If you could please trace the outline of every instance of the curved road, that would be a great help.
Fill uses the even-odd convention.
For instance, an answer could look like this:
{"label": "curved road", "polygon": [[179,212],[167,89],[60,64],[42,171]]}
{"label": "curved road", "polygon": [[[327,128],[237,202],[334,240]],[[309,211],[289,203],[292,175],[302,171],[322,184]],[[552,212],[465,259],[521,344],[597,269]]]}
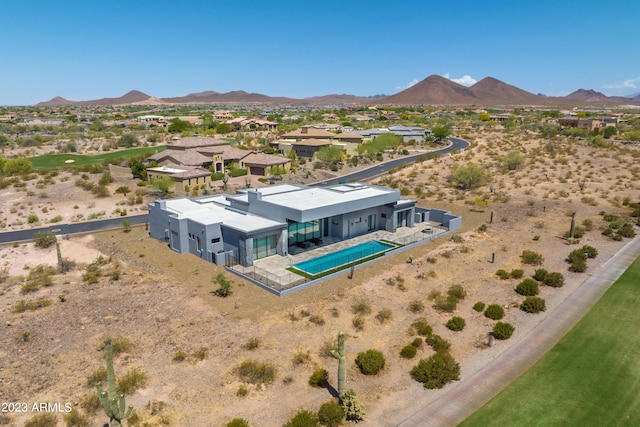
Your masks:
{"label": "curved road", "polygon": [[442,395],[400,423],[398,427],[455,426],[467,418],[522,374],[554,346],[591,308],[606,291],[640,255],[640,236],[637,236],[606,262],[593,270],[590,276],[578,287],[539,324],[525,336],[468,377],[447,387]]}
{"label": "curved road", "polygon": [[[5,232],[0,233],[0,243],[8,243],[18,241],[25,241],[32,240],[35,233],[54,229],[56,233],[63,235],[103,230],[113,228],[118,228],[122,227],[122,221],[126,219],[130,220],[132,225],[139,225],[148,222],[148,214],[139,215],[77,223],[67,224],[57,224],[47,227],[40,228]],[[344,182],[361,180],[375,176],[383,173],[402,164],[415,162],[420,155],[400,158],[360,171],[354,173],[329,180],[311,184],[315,186],[320,185],[338,184],[340,182]],[[433,153],[447,154],[455,150],[463,150],[470,145],[467,141],[457,138],[448,138],[453,143],[445,148],[432,152]]]}

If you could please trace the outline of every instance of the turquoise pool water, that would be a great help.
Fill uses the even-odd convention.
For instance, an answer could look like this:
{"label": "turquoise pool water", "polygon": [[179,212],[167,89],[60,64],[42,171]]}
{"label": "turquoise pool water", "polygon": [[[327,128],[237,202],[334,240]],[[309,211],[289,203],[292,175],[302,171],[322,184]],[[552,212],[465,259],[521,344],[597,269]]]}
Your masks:
{"label": "turquoise pool water", "polygon": [[369,241],[355,246],[344,249],[295,264],[292,266],[309,274],[315,275],[334,268],[346,265],[370,256],[384,252],[395,247],[394,245],[378,241]]}

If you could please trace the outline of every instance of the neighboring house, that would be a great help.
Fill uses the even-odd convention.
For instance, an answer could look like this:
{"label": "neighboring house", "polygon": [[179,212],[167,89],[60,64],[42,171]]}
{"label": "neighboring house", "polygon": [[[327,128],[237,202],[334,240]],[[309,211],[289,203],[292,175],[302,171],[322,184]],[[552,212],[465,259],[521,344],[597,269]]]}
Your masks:
{"label": "neighboring house", "polygon": [[278,123],[262,119],[253,118],[239,117],[231,120],[227,120],[226,123],[234,126],[241,129],[248,130],[258,130],[277,131]]}
{"label": "neighboring house", "polygon": [[212,165],[213,159],[200,153],[195,149],[182,150],[172,149],[168,146],[166,150],[154,154],[146,159],[148,161],[154,161],[159,165],[170,165],[194,167],[206,168]]}
{"label": "neighboring house", "polygon": [[[350,183],[323,187],[309,187],[300,185],[284,184],[260,188],[241,189],[234,195],[222,195],[162,200],[157,200],[149,205],[150,237],[167,242],[172,250],[182,253],[190,252],[208,261],[223,264],[234,262],[247,266],[253,265],[254,260],[274,255],[287,256],[291,245],[307,247],[311,244],[329,236],[336,240],[343,240],[380,230],[395,232],[398,227],[412,227],[415,222],[422,222],[423,214],[416,214],[415,200],[402,198],[398,190],[359,183]],[[446,219],[459,228],[461,219],[445,212]]]}
{"label": "neighboring house", "polygon": [[280,138],[287,140],[299,141],[305,139],[322,139],[329,140],[334,138],[336,134],[325,130],[307,126],[303,126],[293,131],[283,134]]}
{"label": "neighboring house", "polygon": [[15,123],[16,119],[16,117],[15,113],[5,113],[7,114],[0,115],[0,123]]}
{"label": "neighboring house", "polygon": [[283,168],[285,172],[289,172],[291,163],[290,159],[286,157],[263,153],[248,152],[249,154],[239,161],[240,167],[247,169],[249,174],[252,175],[265,176],[269,174],[269,169],[274,166],[279,166]]}
{"label": "neighboring house", "polygon": [[186,186],[191,188],[196,185],[207,184],[211,183],[211,172],[208,170],[197,168],[191,168],[176,166],[160,166],[162,167],[148,168],[147,171],[147,175],[150,179],[154,177],[165,176],[171,177],[175,183],[175,192],[180,195],[188,195],[186,191]]}
{"label": "neighboring house", "polygon": [[302,139],[297,141],[277,141],[278,149],[287,157],[293,149],[297,156],[309,159],[312,159],[316,152],[323,147],[334,145],[334,141],[329,139],[321,139],[310,138],[306,139]]}
{"label": "neighboring house", "polygon": [[580,118],[570,116],[558,119],[558,128],[562,129],[570,127],[582,129],[586,129],[591,131],[598,130],[606,125],[601,120],[597,119]]}
{"label": "neighboring house", "polygon": [[416,141],[414,142],[420,143],[424,142],[428,136],[432,135],[432,131],[420,127],[398,126],[392,126],[388,128],[370,129],[353,131],[354,134],[358,134],[367,139],[374,139],[381,134],[392,133],[402,138],[403,142]]}
{"label": "neighboring house", "polygon": [[27,125],[52,125],[57,126],[65,124],[65,120],[63,119],[47,118],[25,118],[23,122]]}

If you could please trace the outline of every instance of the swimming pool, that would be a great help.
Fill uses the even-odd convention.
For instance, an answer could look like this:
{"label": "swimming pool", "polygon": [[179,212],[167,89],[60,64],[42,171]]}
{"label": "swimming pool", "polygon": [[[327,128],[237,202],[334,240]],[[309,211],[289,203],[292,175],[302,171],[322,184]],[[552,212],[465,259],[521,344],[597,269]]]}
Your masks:
{"label": "swimming pool", "polygon": [[312,275],[314,275],[343,266],[351,264],[351,263],[373,255],[379,254],[395,247],[394,245],[378,241],[370,241],[360,244],[298,263],[292,265],[297,269]]}

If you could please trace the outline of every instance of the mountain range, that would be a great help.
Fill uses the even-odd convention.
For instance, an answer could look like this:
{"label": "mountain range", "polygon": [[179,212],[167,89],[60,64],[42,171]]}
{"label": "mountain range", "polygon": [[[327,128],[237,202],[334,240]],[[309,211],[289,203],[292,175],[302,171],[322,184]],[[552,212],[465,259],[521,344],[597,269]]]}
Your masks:
{"label": "mountain range", "polygon": [[301,105],[305,104],[328,105],[343,105],[347,104],[366,105],[370,104],[381,105],[432,105],[455,106],[553,106],[590,105],[606,106],[623,105],[640,105],[640,94],[630,97],[610,97],[593,90],[580,89],[564,97],[549,97],[528,92],[491,77],[487,77],[469,87],[457,83],[438,75],[431,75],[420,82],[400,92],[390,96],[380,95],[366,97],[344,94],[340,95],[336,94],[299,99],[284,97],[275,97],[242,91],[234,91],[223,93],[208,91],[193,93],[181,97],[159,98],[134,90],[118,98],[107,98],[85,101],[71,101],[58,96],[48,101],[37,103],[37,107],[60,106],[150,105],[169,104],[258,104]]}

